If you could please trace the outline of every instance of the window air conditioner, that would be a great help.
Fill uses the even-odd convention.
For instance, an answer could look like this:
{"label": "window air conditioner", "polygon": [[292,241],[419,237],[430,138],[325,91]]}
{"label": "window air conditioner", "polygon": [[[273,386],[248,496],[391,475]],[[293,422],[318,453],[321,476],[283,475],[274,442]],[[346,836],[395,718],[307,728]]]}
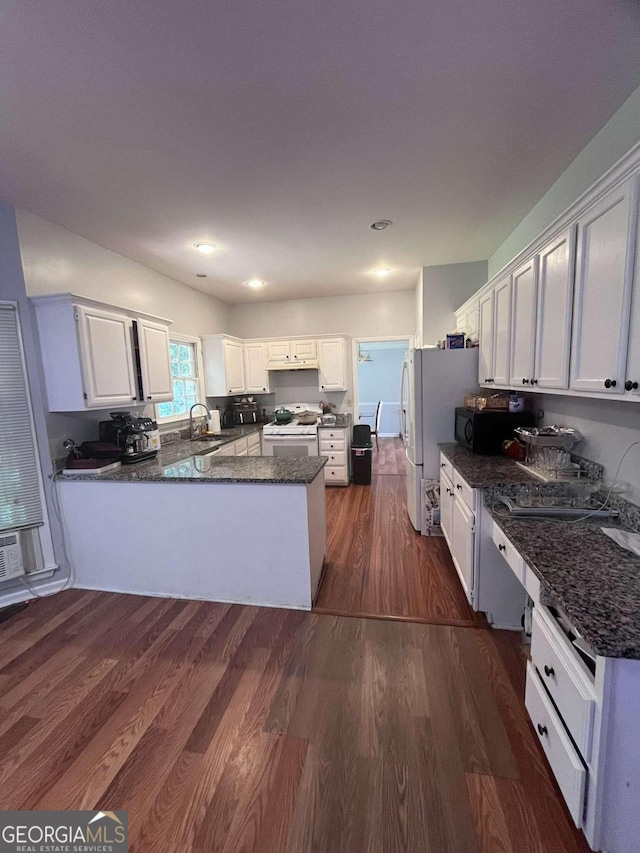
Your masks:
{"label": "window air conditioner", "polygon": [[0,582],[21,576],[25,574],[19,537],[19,533],[4,533],[0,535]]}

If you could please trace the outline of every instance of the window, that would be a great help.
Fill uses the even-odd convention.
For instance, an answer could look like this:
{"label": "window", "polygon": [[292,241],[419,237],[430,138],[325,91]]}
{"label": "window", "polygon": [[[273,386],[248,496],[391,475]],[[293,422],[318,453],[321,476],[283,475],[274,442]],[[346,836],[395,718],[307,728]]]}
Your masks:
{"label": "window", "polygon": [[197,344],[195,340],[185,338],[171,337],[170,342],[170,360],[173,390],[173,401],[156,404],[156,417],[159,422],[166,422],[186,419],[192,405],[203,400],[200,383],[200,376]]}
{"label": "window", "polygon": [[16,308],[12,304],[0,303],[0,532],[44,524],[38,461],[32,424],[26,373],[23,360],[21,339]]}

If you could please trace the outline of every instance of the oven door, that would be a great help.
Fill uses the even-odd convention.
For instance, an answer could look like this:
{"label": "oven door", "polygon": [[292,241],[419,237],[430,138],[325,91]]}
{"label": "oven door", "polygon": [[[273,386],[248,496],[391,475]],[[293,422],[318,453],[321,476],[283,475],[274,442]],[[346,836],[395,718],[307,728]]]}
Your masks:
{"label": "oven door", "polygon": [[294,456],[298,457],[318,455],[318,442],[317,435],[267,435],[263,434],[263,455],[268,456]]}

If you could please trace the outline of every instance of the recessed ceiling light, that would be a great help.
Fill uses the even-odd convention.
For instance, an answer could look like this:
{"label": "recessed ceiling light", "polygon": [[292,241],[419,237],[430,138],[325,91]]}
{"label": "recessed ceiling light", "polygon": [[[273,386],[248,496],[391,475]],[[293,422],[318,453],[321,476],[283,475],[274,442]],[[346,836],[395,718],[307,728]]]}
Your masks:
{"label": "recessed ceiling light", "polygon": [[247,285],[252,288],[257,289],[263,287],[265,283],[263,280],[256,279],[252,279],[248,281],[247,280]]}
{"label": "recessed ceiling light", "polygon": [[217,247],[215,244],[206,242],[198,242],[193,245],[197,250],[204,254],[211,254],[216,251]]}
{"label": "recessed ceiling light", "polygon": [[370,225],[370,229],[376,231],[380,231],[384,230],[393,224],[391,220],[386,219],[382,219],[374,222]]}
{"label": "recessed ceiling light", "polygon": [[391,269],[387,268],[379,268],[372,271],[377,276],[381,278],[387,277],[391,272]]}
{"label": "recessed ceiling light", "polygon": [[207,275],[202,273],[198,273],[197,275],[196,273],[196,277],[202,278],[206,278],[207,276]]}

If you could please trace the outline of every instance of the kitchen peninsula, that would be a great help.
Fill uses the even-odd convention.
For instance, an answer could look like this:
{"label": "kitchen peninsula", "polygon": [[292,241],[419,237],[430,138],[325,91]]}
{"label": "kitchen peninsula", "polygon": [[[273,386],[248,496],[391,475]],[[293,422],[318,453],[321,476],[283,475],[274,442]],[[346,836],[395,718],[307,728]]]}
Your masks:
{"label": "kitchen peninsula", "polygon": [[77,588],[303,609],[310,609],[321,575],[326,549],[325,489],[323,473],[325,457],[239,457],[213,454],[226,442],[222,440],[196,442],[178,441],[161,450],[157,459],[119,468],[102,474],[59,479],[57,485]]}

